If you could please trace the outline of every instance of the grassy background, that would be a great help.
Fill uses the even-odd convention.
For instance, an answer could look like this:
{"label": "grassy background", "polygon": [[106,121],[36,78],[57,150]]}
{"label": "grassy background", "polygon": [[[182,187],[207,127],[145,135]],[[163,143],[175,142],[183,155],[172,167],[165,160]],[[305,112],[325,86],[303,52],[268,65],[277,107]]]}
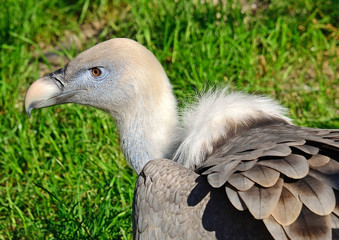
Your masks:
{"label": "grassy background", "polygon": [[[42,67],[51,71],[63,64],[65,60],[52,64],[42,53],[52,51],[62,59],[69,58],[100,41],[114,37],[129,37],[137,40],[154,52],[163,65],[170,78],[180,105],[190,99],[195,93],[208,87],[229,85],[230,89],[269,95],[290,108],[291,116],[298,125],[314,127],[339,128],[339,45],[339,4],[337,0],[259,1],[256,6],[249,2],[223,1],[214,5],[212,1],[151,1],[141,0],[135,1],[81,0],[74,3],[68,0],[8,0],[2,2],[0,15],[0,239],[131,239],[131,204],[136,176],[127,165],[120,150],[118,136],[112,118],[95,109],[72,105],[57,106],[52,108],[33,111],[31,120],[24,112],[23,99],[29,84],[43,74]],[[84,26],[97,22],[98,28],[91,37],[83,37]],[[80,45],[68,40],[71,34],[79,37]]]}

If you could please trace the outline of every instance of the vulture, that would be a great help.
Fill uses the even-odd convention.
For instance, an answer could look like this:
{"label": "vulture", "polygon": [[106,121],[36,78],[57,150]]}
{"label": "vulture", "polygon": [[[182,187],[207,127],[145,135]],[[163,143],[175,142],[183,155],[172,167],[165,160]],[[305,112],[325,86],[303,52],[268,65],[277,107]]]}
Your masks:
{"label": "vulture", "polygon": [[29,116],[32,109],[67,103],[74,103],[91,106],[107,112],[115,119],[120,136],[121,148],[129,164],[138,175],[133,199],[133,235],[135,239],[303,239],[339,239],[339,129],[318,129],[295,126],[286,115],[286,109],[270,98],[219,89],[208,92],[189,107],[178,114],[176,101],[168,78],[162,66],[153,54],[138,42],[129,39],[117,38],[100,43],[81,53],[62,68],[35,81],[28,89],[25,98],[25,108]]}

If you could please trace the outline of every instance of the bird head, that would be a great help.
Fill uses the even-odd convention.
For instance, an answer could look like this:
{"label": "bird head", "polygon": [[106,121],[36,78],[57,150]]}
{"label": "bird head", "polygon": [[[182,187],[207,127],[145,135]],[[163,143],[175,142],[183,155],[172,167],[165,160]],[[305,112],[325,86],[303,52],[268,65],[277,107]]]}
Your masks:
{"label": "bird head", "polygon": [[136,107],[141,104],[150,106],[156,104],[168,91],[171,92],[171,87],[164,71],[162,67],[153,54],[140,44],[130,39],[116,38],[101,43],[81,53],[66,65],[62,68],[43,77],[34,82],[29,88],[25,97],[25,109],[30,117],[31,109],[42,108],[65,103],[74,103],[92,106],[111,113],[115,117],[125,113],[132,106]]}

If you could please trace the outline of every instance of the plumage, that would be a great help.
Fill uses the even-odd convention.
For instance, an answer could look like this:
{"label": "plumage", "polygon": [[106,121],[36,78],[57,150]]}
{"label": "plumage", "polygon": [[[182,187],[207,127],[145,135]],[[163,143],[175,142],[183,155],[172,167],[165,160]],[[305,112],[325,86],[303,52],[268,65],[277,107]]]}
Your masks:
{"label": "plumage", "polygon": [[315,155],[319,152],[319,148],[313,146],[307,145],[297,145],[293,147],[296,148],[304,152],[314,156]]}
{"label": "plumage", "polygon": [[283,180],[279,179],[273,187],[265,188],[257,186],[253,186],[250,190],[244,192],[240,191],[239,194],[241,198],[244,202],[249,210],[256,219],[263,219],[267,217],[272,214],[272,212],[275,208],[279,200],[281,193],[283,185]]}
{"label": "plumage", "polygon": [[339,191],[339,180],[338,182],[339,175],[337,174],[325,174],[321,172],[311,169],[310,170],[308,174],[313,177],[332,187],[334,189]]}
{"label": "plumage", "polygon": [[234,160],[227,163],[223,165],[217,165],[208,169],[208,170],[203,173],[207,175],[207,178],[209,182],[213,187],[217,188],[222,186],[232,174],[236,171],[235,168],[240,162],[240,160]]}
{"label": "plumage", "polygon": [[330,213],[331,219],[331,227],[334,228],[339,228],[339,217],[333,213],[331,215]]}
{"label": "plumage", "polygon": [[257,164],[257,160],[253,160],[251,161],[243,161],[239,163],[235,169],[236,169],[236,170],[241,172],[246,171],[252,168]]}
{"label": "plumage", "polygon": [[268,149],[264,151],[261,155],[261,157],[268,156],[277,156],[275,157],[282,156],[286,156],[290,155],[292,151],[291,150],[287,145],[283,144],[279,144],[272,148]]}
{"label": "plumage", "polygon": [[272,187],[278,180],[280,175],[279,172],[271,168],[270,168],[257,164],[256,166],[252,168],[247,171],[242,172],[241,174],[250,179],[261,186],[268,188],[268,187]]}
{"label": "plumage", "polygon": [[[254,181],[251,180],[243,175],[244,174],[238,173],[233,173],[228,179],[228,183],[230,184],[237,189],[241,191],[245,191],[248,190],[255,184]],[[275,183],[274,181],[273,185]]]}
{"label": "plumage", "polygon": [[330,159],[328,163],[325,164],[320,166],[321,167],[313,167],[313,168],[322,173],[329,175],[334,175],[338,176],[339,172],[339,164],[338,160]]}
{"label": "plumage", "polygon": [[331,229],[330,222],[330,215],[324,216],[320,216],[307,209],[306,207],[303,207],[301,213],[295,222],[290,225],[283,227],[287,234],[291,239],[311,239],[309,240],[318,239],[331,239],[332,235],[330,229]]}
{"label": "plumage", "polygon": [[316,168],[322,166],[326,164],[330,161],[330,157],[329,157],[325,155],[318,154],[314,154],[311,158],[308,159],[308,164],[312,167]]}
{"label": "plumage", "polygon": [[234,207],[239,210],[242,211],[247,209],[246,205],[240,197],[238,192],[232,188],[228,186],[225,187],[227,196]]}
{"label": "plumage", "polygon": [[333,190],[329,185],[325,184],[318,180],[310,176],[308,176],[294,183],[285,184],[285,186],[288,190],[302,201],[305,206],[313,212],[321,216],[328,215],[334,210],[335,204],[335,196]]}
{"label": "plumage", "polygon": [[279,200],[275,208],[272,213],[272,215],[274,218],[279,224],[284,226],[292,224],[297,218],[299,215],[302,208],[302,202],[287,189],[287,188],[283,187],[282,190]]}
{"label": "plumage", "polygon": [[286,234],[284,229],[283,228],[281,224],[277,223],[277,221],[271,216],[270,216],[264,219],[263,218],[263,223],[264,221],[265,225],[270,232],[274,239],[277,240],[287,240],[289,239]]}
{"label": "plumage", "polygon": [[308,174],[309,170],[309,166],[307,161],[305,157],[300,155],[290,154],[284,158],[276,159],[273,160],[269,159],[262,161],[261,160],[258,164],[269,167],[278,171],[290,178],[299,179],[304,177]]}
{"label": "plumage", "polygon": [[[26,93],[25,107],[29,115],[33,108],[41,108],[64,103],[75,103],[93,106],[109,113],[116,121],[120,135],[120,144],[128,162],[139,175],[136,183],[133,204],[133,234],[136,239],[338,239],[339,193],[339,130],[315,129],[295,126],[285,115],[286,109],[268,98],[240,93],[229,93],[225,90],[209,91],[190,107],[182,112],[182,119],[179,121],[172,88],[164,70],[153,54],[137,42],[127,39],[114,39],[101,43],[80,54],[63,68],[34,82]],[[98,75],[92,75],[93,68]]]}

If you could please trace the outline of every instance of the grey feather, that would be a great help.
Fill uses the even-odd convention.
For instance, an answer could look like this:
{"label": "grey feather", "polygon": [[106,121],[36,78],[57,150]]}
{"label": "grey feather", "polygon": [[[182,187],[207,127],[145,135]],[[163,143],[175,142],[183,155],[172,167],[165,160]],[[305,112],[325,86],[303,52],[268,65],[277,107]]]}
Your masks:
{"label": "grey feather", "polygon": [[[245,191],[249,189],[254,185],[254,181],[251,180],[240,173],[234,173],[229,177],[228,182],[230,184],[238,190],[241,191]],[[275,181],[272,185],[274,185]]]}
{"label": "grey feather", "polygon": [[330,216],[320,216],[310,211],[305,207],[303,207],[301,213],[298,218],[293,224],[283,227],[288,235],[292,239],[308,239],[313,240],[315,239],[330,240],[332,236],[331,232],[330,223]]}
{"label": "grey feather", "polygon": [[[313,167],[317,170],[325,174],[338,174],[339,172],[339,162],[338,162],[339,160],[336,161],[332,159],[330,159],[328,163],[319,167]],[[338,155],[337,157],[339,157]]]}
{"label": "grey feather", "polygon": [[314,155],[310,158],[308,159],[308,163],[310,166],[315,168],[320,167],[326,164],[330,161],[330,157],[320,154],[316,154]]}
{"label": "grey feather", "polygon": [[311,169],[310,168],[309,175],[317,179],[330,186],[334,189],[338,190],[339,192],[339,180],[338,182],[339,177],[339,173],[335,174],[325,174],[321,172]]}
{"label": "grey feather", "polygon": [[297,218],[299,215],[302,208],[302,202],[297,199],[289,190],[284,187],[283,187],[281,195],[276,207],[272,213],[272,215],[274,218],[279,224],[284,226],[292,224]]}
{"label": "grey feather", "polygon": [[230,176],[235,172],[235,169],[234,169],[240,162],[240,160],[235,160],[223,165],[217,165],[204,172],[204,174],[208,174],[207,178],[209,182],[211,185],[212,186],[216,188],[220,187],[225,184],[225,183]]}
{"label": "grey feather", "polygon": [[328,215],[332,212],[335,206],[336,199],[333,191],[331,187],[312,177],[308,176],[303,179],[298,181],[295,183],[285,184],[284,186],[292,193],[297,197],[313,212],[321,216]]}
{"label": "grey feather", "polygon": [[247,208],[245,204],[241,199],[237,191],[234,190],[230,187],[226,186],[225,189],[226,189],[226,193],[228,198],[235,208],[241,211],[246,210]]}
{"label": "grey feather", "polygon": [[315,155],[319,152],[319,148],[313,146],[305,145],[298,145],[293,147],[296,148],[306,153],[311,155]]}
{"label": "grey feather", "polygon": [[252,168],[256,165],[257,161],[258,160],[254,160],[250,161],[243,161],[238,164],[235,169],[238,171],[246,171]]}
{"label": "grey feather", "polygon": [[280,175],[279,172],[271,168],[266,167],[258,164],[254,167],[247,171],[242,172],[241,174],[255,182],[264,187],[270,187],[274,185],[278,180]]}
{"label": "grey feather", "polygon": [[283,174],[291,178],[298,179],[302,178],[306,176],[309,170],[308,164],[306,158],[302,156],[293,154],[292,154],[282,159],[260,161],[259,164],[265,166],[272,168],[279,171]]}
{"label": "grey feather", "polygon": [[262,188],[257,186],[253,186],[249,191],[239,192],[239,194],[242,200],[246,205],[249,210],[256,219],[263,219],[268,217],[272,212],[276,206],[279,200],[282,189],[283,184],[283,180],[279,179],[273,187],[267,188]]}
{"label": "grey feather", "polygon": [[274,237],[275,240],[288,240],[288,238],[282,226],[278,223],[276,221],[272,216],[266,217],[268,218],[263,219],[263,221],[273,237]]}
{"label": "grey feather", "polygon": [[[143,189],[139,187],[135,188],[135,195],[133,207],[133,211],[134,219],[141,219],[148,221],[148,228],[143,227],[145,224],[139,221],[134,221],[133,227],[134,231],[135,239],[149,239],[156,234],[159,239],[228,239],[271,239],[270,235],[261,222],[249,217],[247,210],[239,213],[228,200],[224,190],[211,187],[206,179],[170,160],[157,160],[149,162],[144,168],[143,172],[139,175],[136,186],[144,185],[146,189],[142,190],[148,193],[148,188],[152,188],[152,185],[157,185],[157,191],[164,192],[172,192],[179,193],[185,200],[178,203],[173,202],[176,198],[166,194],[162,194],[157,196],[168,196],[159,203],[165,214],[160,219],[150,215],[162,213],[162,211],[156,212],[152,211],[152,206],[139,208],[135,206],[142,206],[143,199],[156,198],[156,194],[146,195],[138,190]],[[167,185],[166,176],[177,179],[176,184]],[[154,219],[161,220],[159,231],[155,232],[158,224],[151,224]],[[153,179],[149,183],[149,185],[145,185],[148,179]],[[158,166],[152,169],[151,165]],[[154,177],[159,175],[163,177]],[[253,235],[256,231],[257,235]],[[232,219],[232,221],[227,220]]]}
{"label": "grey feather", "polygon": [[288,146],[298,146],[303,145],[307,142],[306,141],[305,139],[300,139],[296,141],[292,141],[282,142]]}
{"label": "grey feather", "polygon": [[274,147],[275,148],[270,148],[266,150],[262,153],[261,157],[268,156],[286,156],[292,153],[291,149],[286,145],[284,144],[279,144]]}
{"label": "grey feather", "polygon": [[331,215],[330,213],[331,219],[331,226],[332,228],[336,228],[339,229],[339,217],[333,213]]}

